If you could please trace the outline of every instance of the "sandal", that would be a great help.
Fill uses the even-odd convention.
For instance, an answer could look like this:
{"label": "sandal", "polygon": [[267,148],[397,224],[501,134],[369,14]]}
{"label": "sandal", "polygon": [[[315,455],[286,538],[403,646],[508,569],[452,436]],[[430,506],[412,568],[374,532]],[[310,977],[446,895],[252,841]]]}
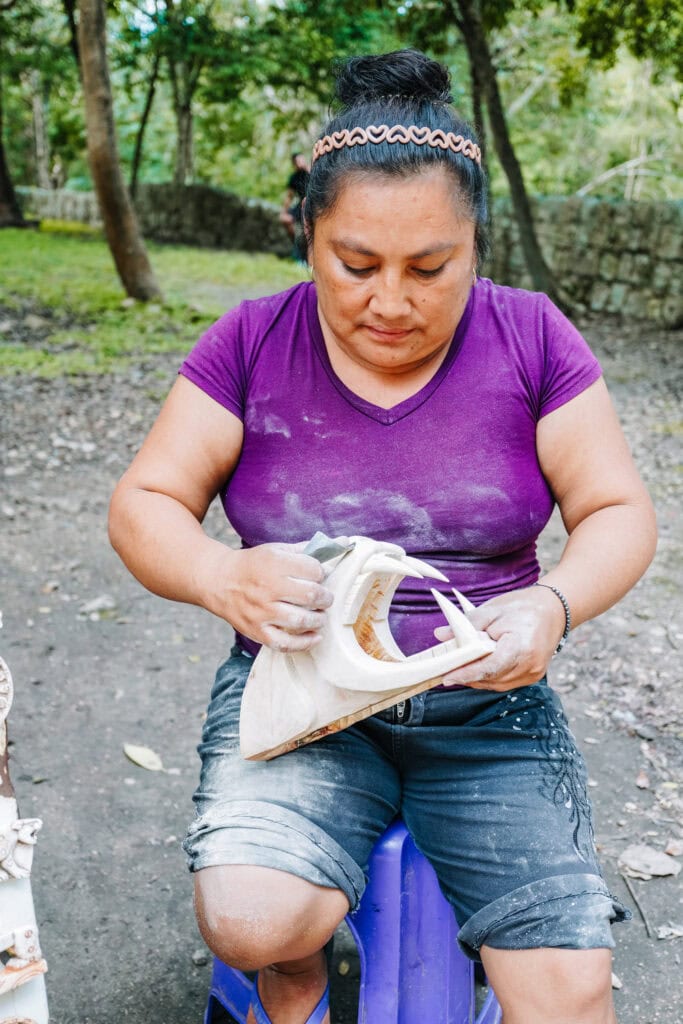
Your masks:
{"label": "sandal", "polygon": [[[329,998],[330,992],[329,981],[320,1000],[304,1024],[322,1024],[326,1013],[329,1009]],[[255,980],[253,985],[250,1008],[253,1012],[257,1024],[272,1024],[272,1023],[262,1004],[258,991],[257,980]]]}

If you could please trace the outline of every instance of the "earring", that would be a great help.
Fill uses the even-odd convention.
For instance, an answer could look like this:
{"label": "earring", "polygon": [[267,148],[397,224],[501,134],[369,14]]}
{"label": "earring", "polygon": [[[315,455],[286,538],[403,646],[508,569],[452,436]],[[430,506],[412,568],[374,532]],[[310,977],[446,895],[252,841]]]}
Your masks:
{"label": "earring", "polygon": [[475,286],[477,282],[477,276],[476,269],[473,265],[472,270],[472,280],[473,286]]}

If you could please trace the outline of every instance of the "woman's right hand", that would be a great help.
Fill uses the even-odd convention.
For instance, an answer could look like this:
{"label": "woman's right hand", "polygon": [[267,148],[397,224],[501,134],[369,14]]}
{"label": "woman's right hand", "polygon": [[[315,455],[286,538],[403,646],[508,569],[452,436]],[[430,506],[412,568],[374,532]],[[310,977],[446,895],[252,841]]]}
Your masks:
{"label": "woman's right hand", "polygon": [[234,550],[223,546],[223,556],[214,562],[211,595],[207,605],[211,611],[228,621],[236,630],[253,640],[278,651],[291,652],[308,650],[320,641],[320,631],[325,620],[325,611],[333,602],[332,592],[322,585],[324,578],[322,566],[316,559],[301,552],[305,545],[270,543],[248,549]]}

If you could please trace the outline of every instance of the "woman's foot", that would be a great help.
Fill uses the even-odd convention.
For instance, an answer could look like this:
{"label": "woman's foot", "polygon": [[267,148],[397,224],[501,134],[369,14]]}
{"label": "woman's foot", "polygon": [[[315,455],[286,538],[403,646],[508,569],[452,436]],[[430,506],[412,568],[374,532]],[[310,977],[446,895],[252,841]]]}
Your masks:
{"label": "woman's foot", "polygon": [[[273,1024],[305,1024],[323,996],[327,983],[327,966],[324,950],[320,951],[300,961],[291,961],[270,966],[258,971],[258,993],[264,1009]],[[247,1024],[258,1024],[251,1008],[247,1017]],[[322,1024],[330,1024],[329,1010],[322,1019]]]}

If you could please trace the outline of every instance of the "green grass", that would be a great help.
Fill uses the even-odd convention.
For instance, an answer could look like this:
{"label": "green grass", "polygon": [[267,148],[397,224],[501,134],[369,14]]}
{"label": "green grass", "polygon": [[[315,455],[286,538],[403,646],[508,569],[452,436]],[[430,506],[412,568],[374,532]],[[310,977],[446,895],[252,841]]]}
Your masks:
{"label": "green grass", "polygon": [[29,329],[26,342],[9,342],[9,332],[0,333],[0,374],[24,373],[44,377],[113,372],[144,361],[149,355],[166,352],[183,355],[208,325],[243,298],[280,291],[305,278],[307,273],[295,264],[269,255],[148,244],[148,251],[164,296],[163,302],[124,304],[126,298],[102,234],[84,225],[45,221],[38,230],[0,229],[0,304],[12,311],[37,314],[54,323],[54,328],[34,342]]}

